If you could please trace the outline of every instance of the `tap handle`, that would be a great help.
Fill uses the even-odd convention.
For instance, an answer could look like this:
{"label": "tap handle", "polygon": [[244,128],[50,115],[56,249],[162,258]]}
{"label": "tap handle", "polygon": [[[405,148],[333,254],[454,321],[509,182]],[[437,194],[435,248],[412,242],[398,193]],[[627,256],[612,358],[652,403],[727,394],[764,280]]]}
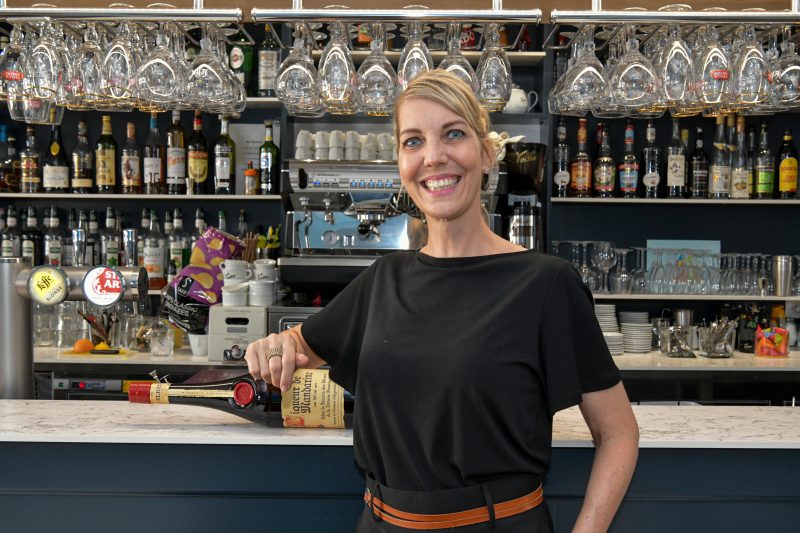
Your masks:
{"label": "tap handle", "polygon": [[83,228],[77,228],[72,230],[72,234],[74,255],[74,262],[73,266],[80,267],[85,266],[84,262],[85,258],[86,242],[87,239],[86,232]]}

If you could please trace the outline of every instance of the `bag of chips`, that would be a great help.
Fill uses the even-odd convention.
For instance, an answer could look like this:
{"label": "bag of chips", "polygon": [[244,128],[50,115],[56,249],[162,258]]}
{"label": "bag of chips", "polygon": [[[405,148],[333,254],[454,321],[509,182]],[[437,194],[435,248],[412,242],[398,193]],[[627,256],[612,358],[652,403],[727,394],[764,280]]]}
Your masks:
{"label": "bag of chips", "polygon": [[763,329],[758,324],[756,332],[756,339],[755,354],[759,356],[784,357],[788,356],[788,345],[789,337],[788,330],[776,327]]}
{"label": "bag of chips", "polygon": [[162,309],[172,323],[188,333],[205,334],[209,313],[208,308],[221,302],[221,291],[223,284],[223,276],[219,266],[226,259],[239,258],[243,248],[242,242],[234,236],[210,226],[199,239],[192,250],[189,264],[180,271],[162,294]]}

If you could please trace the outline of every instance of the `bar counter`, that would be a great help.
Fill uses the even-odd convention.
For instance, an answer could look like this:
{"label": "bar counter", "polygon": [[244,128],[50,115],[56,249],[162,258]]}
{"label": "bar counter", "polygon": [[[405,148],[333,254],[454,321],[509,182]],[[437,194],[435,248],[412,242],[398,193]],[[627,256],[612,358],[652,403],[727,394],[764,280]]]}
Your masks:
{"label": "bar counter", "polygon": [[[155,524],[162,531],[232,531],[242,527],[295,533],[351,531],[362,506],[363,481],[353,463],[351,430],[291,430],[261,426],[223,412],[192,406],[157,406],[110,402],[1,400],[0,411],[0,529],[11,532],[46,530],[58,523],[114,523],[114,531],[139,531],[143,523]],[[800,408],[772,407],[633,406],[641,428],[641,451],[636,473],[612,532],[794,531],[800,520]],[[580,504],[593,454],[590,436],[577,407],[558,413],[554,422],[552,467],[544,488],[559,533],[569,531]]]}

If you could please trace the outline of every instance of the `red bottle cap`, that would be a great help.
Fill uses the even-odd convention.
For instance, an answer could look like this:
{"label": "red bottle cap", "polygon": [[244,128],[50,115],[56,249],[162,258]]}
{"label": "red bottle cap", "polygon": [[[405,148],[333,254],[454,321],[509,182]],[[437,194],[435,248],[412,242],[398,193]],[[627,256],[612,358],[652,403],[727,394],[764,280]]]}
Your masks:
{"label": "red bottle cap", "polygon": [[255,391],[253,386],[249,383],[244,381],[236,384],[234,388],[234,399],[238,405],[244,407],[252,403],[255,397]]}
{"label": "red bottle cap", "polygon": [[153,383],[131,383],[129,387],[129,401],[133,403],[151,403],[150,398],[150,390]]}

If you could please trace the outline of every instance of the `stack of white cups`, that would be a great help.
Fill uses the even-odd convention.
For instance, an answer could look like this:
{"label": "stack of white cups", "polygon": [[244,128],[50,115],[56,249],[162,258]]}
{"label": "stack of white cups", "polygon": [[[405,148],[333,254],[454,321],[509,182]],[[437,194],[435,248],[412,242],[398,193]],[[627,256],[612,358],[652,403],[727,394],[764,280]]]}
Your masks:
{"label": "stack of white cups", "polygon": [[220,264],[220,269],[223,275],[222,302],[224,306],[246,306],[248,295],[248,282],[253,276],[253,271],[246,261],[240,260],[227,259]]}
{"label": "stack of white cups", "polygon": [[329,141],[329,146],[328,159],[334,161],[345,159],[345,151],[346,133],[340,130],[334,130],[330,132]]}
{"label": "stack of white cups", "polygon": [[326,131],[317,131],[314,135],[314,144],[315,150],[314,155],[314,159],[319,160],[327,160],[329,156],[329,147],[330,133]]}
{"label": "stack of white cups", "polygon": [[393,135],[389,133],[381,133],[377,135],[378,156],[378,160],[389,161],[393,160],[394,152],[394,148]]}
{"label": "stack of white cups", "polygon": [[258,259],[253,264],[254,279],[249,282],[249,305],[252,306],[266,307],[272,305],[275,299],[277,275],[276,265],[276,261],[272,259]]}

